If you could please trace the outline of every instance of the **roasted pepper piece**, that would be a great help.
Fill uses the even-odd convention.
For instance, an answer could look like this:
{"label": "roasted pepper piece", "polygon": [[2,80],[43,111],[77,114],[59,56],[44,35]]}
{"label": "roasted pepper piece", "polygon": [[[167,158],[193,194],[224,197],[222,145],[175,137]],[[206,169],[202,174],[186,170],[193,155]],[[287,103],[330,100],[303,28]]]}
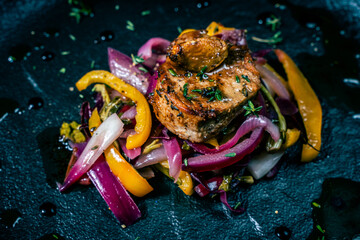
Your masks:
{"label": "roasted pepper piece", "polygon": [[322,109],[319,101],[315,93],[305,77],[290,57],[283,51],[279,49],[276,49],[275,52],[280,62],[282,63],[287,75],[288,81],[289,86],[293,93],[298,105],[300,113],[302,117],[306,131],[307,139],[308,143],[303,145],[301,160],[303,162],[308,162],[314,159],[319,153],[321,146],[321,137],[322,115]]}
{"label": "roasted pepper piece", "polygon": [[298,129],[294,128],[295,129],[287,129],[286,134],[286,140],[282,146],[281,146],[284,150],[290,147],[295,144],[298,140],[300,136],[300,131]]}
{"label": "roasted pepper piece", "polygon": [[[133,168],[131,164],[126,161],[115,147],[112,145],[104,151],[105,157],[108,164],[113,174],[118,178],[125,188],[127,190],[134,195],[138,197],[142,197],[152,191],[153,189],[147,181]],[[92,113],[92,114],[89,120],[89,129],[94,129],[98,127],[101,123],[100,117],[96,108]]]}
{"label": "roasted pepper piece", "polygon": [[205,29],[209,32],[207,33],[209,36],[213,36],[213,35],[221,33],[224,30],[233,30],[236,28],[229,28],[225,27],[221,24],[216,22],[211,22],[209,26]]}
{"label": "roasted pepper piece", "polygon": [[107,85],[120,93],[126,97],[131,99],[136,105],[137,114],[135,118],[136,120],[136,124],[135,128],[136,134],[131,135],[127,138],[126,147],[129,149],[133,149],[137,147],[141,147],[145,143],[148,138],[150,134],[152,123],[150,108],[146,99],[137,89],[130,85],[126,83],[109,72],[102,70],[96,70],[88,73],[81,78],[76,84],[77,89],[80,91],[86,89],[90,85],[94,83],[103,83]]}
{"label": "roasted pepper piece", "polygon": [[[194,188],[192,179],[189,173],[185,171],[181,171],[179,176],[177,182],[176,182],[181,190],[187,195],[192,195],[194,191],[193,188]],[[155,165],[156,168],[163,173],[168,177],[174,180],[169,174],[169,165],[167,160],[161,162],[160,163]]]}

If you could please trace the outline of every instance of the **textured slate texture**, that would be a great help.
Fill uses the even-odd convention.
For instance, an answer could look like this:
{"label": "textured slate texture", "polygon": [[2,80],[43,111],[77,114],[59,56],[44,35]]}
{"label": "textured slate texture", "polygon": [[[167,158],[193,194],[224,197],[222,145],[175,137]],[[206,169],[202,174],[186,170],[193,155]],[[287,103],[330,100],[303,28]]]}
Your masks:
{"label": "textured slate texture", "polygon": [[[64,1],[20,1],[0,2],[0,60],[1,76],[0,97],[15,100],[25,111],[20,114],[11,113],[0,121],[0,137],[2,144],[0,151],[0,213],[10,209],[18,209],[22,218],[13,226],[7,227],[3,219],[0,224],[0,239],[37,239],[47,234],[56,233],[67,239],[179,239],[276,239],[274,228],[284,225],[292,231],[292,239],[306,239],[312,231],[313,227],[311,201],[320,197],[322,184],[326,178],[345,178],[360,182],[360,121],[359,86],[343,83],[344,78],[358,79],[360,62],[359,37],[359,1],[294,1],[289,1],[279,7],[275,2],[262,0],[242,1],[212,1],[207,8],[198,9],[195,0],[152,3],[148,1],[99,1],[93,3],[95,13],[93,18],[87,17],[78,24],[68,16],[71,7]],[[269,37],[273,34],[265,26],[257,24],[257,16],[265,12],[272,12],[282,18],[281,30],[285,41],[277,46],[289,53],[299,65],[318,94],[323,106],[323,150],[314,162],[307,164],[298,163],[297,148],[286,154],[286,160],[277,176],[271,180],[262,180],[230,198],[232,204],[241,199],[247,202],[247,212],[241,215],[233,215],[217,200],[184,196],[180,190],[164,177],[158,176],[150,182],[156,190],[145,198],[136,200],[143,214],[142,220],[123,230],[94,187],[79,187],[66,194],[60,194],[55,187],[55,181],[61,181],[64,171],[64,165],[59,163],[63,158],[66,162],[68,156],[56,155],[53,150],[61,146],[56,143],[57,129],[63,121],[78,120],[79,105],[82,101],[78,92],[69,90],[82,75],[90,70],[91,62],[95,61],[95,69],[107,69],[107,47],[111,46],[127,54],[134,53],[148,38],[157,36],[172,39],[178,35],[177,28],[204,28],[213,20],[221,22],[225,25],[248,29],[250,49],[255,50],[269,47],[251,40],[250,36]],[[19,43],[33,46],[38,43],[45,45],[43,50],[33,51],[26,61],[11,63],[7,61],[8,51]],[[57,214],[52,217],[40,216],[39,206],[46,200],[57,205]],[[94,45],[93,40],[104,30],[111,30],[116,34],[113,41]],[[38,110],[26,110],[29,98],[40,96],[44,99],[44,107]],[[54,61],[44,62],[39,58],[45,50],[55,52]],[[49,28],[59,30],[59,36],[47,37],[42,33]],[[126,20],[132,20],[136,30],[132,32],[126,29]],[[151,10],[151,14],[143,17],[139,14],[144,10]],[[339,239],[333,230],[328,239]],[[63,67],[67,69],[65,75],[58,72]],[[70,55],[62,56],[61,51],[70,51]],[[70,39],[69,34],[76,36],[76,42]],[[1,109],[8,107],[1,102]]]}

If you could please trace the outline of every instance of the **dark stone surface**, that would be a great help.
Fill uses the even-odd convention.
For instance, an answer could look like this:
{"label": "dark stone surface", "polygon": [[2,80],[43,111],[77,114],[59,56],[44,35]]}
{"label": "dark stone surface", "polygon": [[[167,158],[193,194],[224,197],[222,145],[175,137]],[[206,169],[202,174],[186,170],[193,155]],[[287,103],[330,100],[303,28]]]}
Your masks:
{"label": "dark stone surface", "polygon": [[[12,228],[0,222],[0,239],[26,239],[51,238],[53,233],[66,239],[165,239],[276,239],[275,228],[285,226],[292,231],[291,239],[306,239],[313,230],[311,201],[320,197],[323,181],[329,178],[344,178],[360,182],[360,118],[359,87],[350,87],[342,81],[346,78],[359,79],[360,60],[359,41],[359,1],[344,0],[303,1],[275,2],[263,0],[241,1],[211,1],[208,7],[199,9],[196,1],[174,1],[154,3],[150,1],[90,1],[94,8],[94,17],[84,17],[78,25],[69,15],[70,7],[65,1],[5,1],[0,4],[0,60],[1,76],[0,99],[6,104],[10,98],[23,108],[17,113],[10,113],[0,121],[0,138],[2,142],[0,153],[0,212],[16,209],[22,216]],[[143,199],[135,199],[143,215],[142,219],[132,226],[122,229],[94,187],[79,187],[66,194],[60,194],[55,187],[55,182],[62,178],[55,171],[62,166],[56,153],[51,154],[51,150],[57,148],[55,130],[63,121],[78,120],[78,112],[82,99],[78,92],[69,90],[80,77],[90,70],[91,63],[95,60],[95,69],[108,69],[106,48],[111,46],[127,54],[134,53],[150,37],[159,36],[170,40],[178,36],[177,28],[204,28],[213,20],[222,22],[226,26],[248,29],[249,44],[252,51],[269,47],[251,40],[251,36],[270,37],[273,33],[263,25],[257,25],[257,16],[265,12],[272,12],[283,19],[281,29],[285,41],[277,46],[284,49],[298,64],[318,94],[323,106],[323,148],[318,158],[310,164],[298,163],[298,150],[294,148],[286,154],[286,160],[276,177],[270,180],[262,180],[230,197],[231,204],[243,198],[247,203],[247,211],[241,215],[233,215],[216,199],[203,199],[186,196],[168,180],[160,175],[151,181],[155,191]],[[22,43],[33,48],[40,44],[45,48],[32,51],[25,61],[9,63],[7,59],[10,49]],[[47,201],[56,205],[56,215],[49,217],[40,216],[39,207]],[[115,38],[109,42],[93,43],[100,33],[113,30]],[[45,101],[42,108],[28,110],[27,105],[32,97],[40,97]],[[336,223],[324,222],[334,230],[328,232],[328,239],[336,239]],[[41,56],[45,51],[54,52],[54,60],[47,62],[42,61]],[[135,32],[126,30],[126,20],[131,20],[135,26]],[[45,35],[46,29],[58,29],[58,35]],[[151,15],[141,16],[142,10],[151,10]],[[76,37],[76,41],[70,40],[69,33]],[[69,51],[70,55],[60,55],[64,51]],[[66,68],[65,74],[58,72],[62,68]],[[90,95],[82,93],[86,98]],[[114,9],[119,4],[119,10]]]}

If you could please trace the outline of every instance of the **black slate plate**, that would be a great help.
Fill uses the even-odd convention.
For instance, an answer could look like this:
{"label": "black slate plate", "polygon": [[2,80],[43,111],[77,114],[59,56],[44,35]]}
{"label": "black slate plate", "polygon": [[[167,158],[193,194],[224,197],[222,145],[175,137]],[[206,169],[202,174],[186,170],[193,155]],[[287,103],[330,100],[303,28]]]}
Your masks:
{"label": "black slate plate", "polygon": [[[264,0],[242,1],[177,1],[152,3],[148,1],[107,1],[89,2],[94,10],[94,17],[84,17],[78,25],[74,18],[68,17],[71,7],[64,1],[15,1],[5,0],[0,3],[0,30],[1,105],[0,136],[2,144],[0,151],[0,210],[1,214],[0,239],[54,239],[62,237],[67,239],[171,239],[277,239],[275,229],[280,226],[286,226],[292,231],[292,239],[316,238],[321,235],[315,225],[321,225],[327,239],[350,239],[360,232],[358,185],[349,180],[328,178],[345,178],[360,182],[360,106],[358,98],[359,93],[360,39],[360,1],[338,0],[273,2]],[[79,107],[83,99],[79,92],[69,90],[82,75],[91,69],[92,61],[95,69],[108,69],[106,47],[111,46],[127,54],[134,53],[150,37],[158,36],[172,40],[178,35],[177,28],[204,28],[213,20],[221,22],[225,25],[248,29],[248,36],[269,37],[273,34],[267,27],[258,24],[258,16],[269,11],[282,18],[281,30],[285,40],[277,46],[290,54],[308,78],[323,104],[323,148],[318,158],[310,164],[299,164],[296,147],[286,155],[286,160],[275,179],[259,181],[230,198],[231,204],[243,199],[247,204],[247,212],[241,215],[233,215],[217,200],[203,199],[184,196],[180,190],[164,177],[158,176],[151,183],[156,190],[144,199],[135,199],[143,214],[142,220],[123,230],[94,187],[79,187],[66,194],[61,194],[56,190],[55,181],[61,181],[67,159],[66,153],[57,142],[58,128],[63,121],[77,120]],[[31,54],[26,60],[10,63],[8,59],[11,49],[20,48],[32,47]],[[44,202],[50,202],[56,205],[56,214],[50,217],[42,216],[39,209]],[[115,37],[112,42],[93,43],[100,33],[107,30],[114,31]],[[44,102],[41,109],[28,109],[28,101],[34,97],[41,97]],[[325,206],[313,214],[317,222],[313,223],[311,202],[318,197]],[[250,48],[255,51],[269,46],[249,40]],[[47,50],[54,54],[53,60],[46,62],[40,58]],[[126,29],[126,20],[131,20],[135,26],[135,32]],[[142,10],[151,10],[150,15],[141,16]],[[322,184],[326,178],[324,190],[321,196]],[[67,69],[65,73],[58,72],[63,68]],[[84,98],[90,98],[90,94],[84,94]],[[66,50],[71,54],[62,55]],[[77,39],[72,41],[70,34]]]}

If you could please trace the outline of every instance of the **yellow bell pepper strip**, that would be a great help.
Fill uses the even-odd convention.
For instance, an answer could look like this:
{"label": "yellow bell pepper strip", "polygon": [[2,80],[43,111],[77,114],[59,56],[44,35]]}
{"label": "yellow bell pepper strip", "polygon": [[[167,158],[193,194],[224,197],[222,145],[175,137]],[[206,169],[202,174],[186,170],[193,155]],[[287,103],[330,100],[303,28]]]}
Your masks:
{"label": "yellow bell pepper strip", "polygon": [[287,75],[288,81],[289,86],[293,93],[298,105],[300,113],[302,117],[306,132],[307,138],[308,143],[303,145],[301,160],[303,162],[307,162],[311,161],[316,158],[319,153],[321,146],[321,137],[322,115],[322,109],[319,101],[315,93],[311,87],[308,81],[290,57],[283,51],[279,49],[276,49],[275,52],[280,62],[282,63]]}
{"label": "yellow bell pepper strip", "polygon": [[[152,191],[153,189],[149,183],[133,168],[131,164],[126,161],[115,147],[116,146],[112,145],[104,151],[105,158],[112,172],[129,192],[138,197],[142,197]],[[96,108],[92,113],[92,114],[89,120],[89,128],[92,134],[91,128],[93,130],[98,127],[101,123],[100,117]]]}
{"label": "yellow bell pepper strip", "polygon": [[[194,188],[193,183],[191,176],[188,172],[184,171],[181,171],[179,176],[177,182],[176,182],[180,189],[187,195],[192,195],[194,191],[193,188]],[[166,160],[154,165],[156,168],[168,177],[174,180],[169,174],[169,165],[167,160]]]}
{"label": "yellow bell pepper strip", "polygon": [[298,140],[300,136],[300,130],[299,130],[295,128],[293,129],[287,129],[286,134],[286,140],[282,146],[281,146],[283,150],[284,150],[290,147],[295,144]]}
{"label": "yellow bell pepper strip", "polygon": [[213,35],[221,33],[224,30],[233,30],[236,28],[229,28],[225,27],[221,24],[213,21],[213,22],[209,23],[211,24],[205,29],[209,32],[207,33],[209,36],[213,36]]}
{"label": "yellow bell pepper strip", "polygon": [[183,30],[180,34],[179,37],[184,34],[188,32],[196,31],[196,29],[187,29]]}
{"label": "yellow bell pepper strip", "polygon": [[131,99],[136,104],[136,108],[137,112],[135,119],[136,119],[136,124],[135,128],[136,134],[131,135],[127,138],[126,147],[129,149],[133,149],[141,146],[145,143],[148,138],[150,134],[152,124],[152,120],[149,105],[145,97],[134,87],[126,83],[109,72],[102,70],[94,70],[84,75],[76,84],[77,89],[80,91],[86,89],[90,85],[94,83],[103,83],[107,85],[120,93],[126,97]]}

